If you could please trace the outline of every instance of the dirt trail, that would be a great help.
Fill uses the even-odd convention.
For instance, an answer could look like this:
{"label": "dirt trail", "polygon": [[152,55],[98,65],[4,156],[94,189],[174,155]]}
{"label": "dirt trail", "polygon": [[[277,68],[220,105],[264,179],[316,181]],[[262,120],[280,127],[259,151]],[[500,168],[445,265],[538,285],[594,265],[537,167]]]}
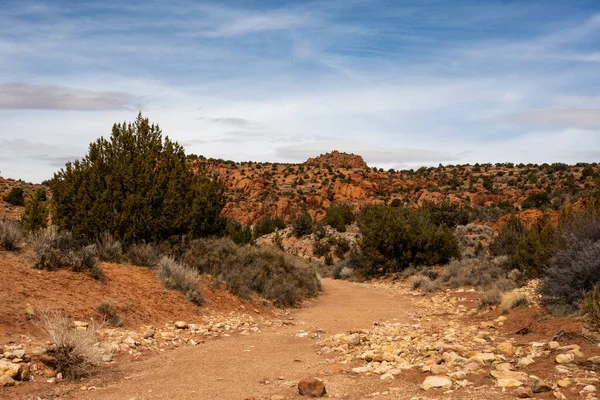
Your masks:
{"label": "dirt trail", "polygon": [[[396,294],[383,292],[349,283],[325,279],[324,284],[324,293],[318,298],[292,314],[294,325],[265,329],[260,333],[244,336],[227,337],[192,347],[185,347],[127,366],[124,378],[103,388],[90,392],[73,392],[72,398],[110,399],[244,399],[249,397],[266,398],[275,395],[294,398],[295,388],[283,383],[310,377],[324,378],[330,394],[347,395],[343,398],[362,398],[364,393],[371,393],[368,384],[357,388],[355,378],[350,375],[328,375],[326,358],[317,354],[314,339],[297,337],[299,331],[313,332],[318,329],[324,330],[323,336],[341,333],[354,328],[370,328],[374,321],[397,319],[402,321],[411,301]],[[260,383],[266,379],[270,384]]]}

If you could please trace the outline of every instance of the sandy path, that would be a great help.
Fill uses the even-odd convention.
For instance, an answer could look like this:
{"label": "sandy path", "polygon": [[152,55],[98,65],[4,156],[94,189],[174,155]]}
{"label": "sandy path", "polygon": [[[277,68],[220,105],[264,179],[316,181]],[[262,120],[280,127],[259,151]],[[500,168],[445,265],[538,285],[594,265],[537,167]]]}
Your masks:
{"label": "sandy path", "polygon": [[[268,328],[260,333],[244,336],[228,337],[193,347],[183,347],[129,366],[126,378],[104,388],[91,392],[71,394],[78,398],[113,399],[244,399],[248,397],[267,398],[273,395],[282,395],[287,398],[294,397],[295,389],[285,385],[285,381],[296,381],[306,377],[319,377],[324,379],[331,394],[346,394],[345,398],[362,398],[361,392],[369,392],[369,385],[353,388],[355,378],[350,375],[331,375],[326,373],[328,366],[325,358],[316,354],[315,340],[300,337],[295,336],[301,329],[311,333],[320,328],[327,332],[321,335],[341,333],[354,328],[369,328],[375,320],[401,319],[411,303],[398,295],[379,291],[345,282],[325,280],[323,294],[304,308],[293,313],[295,326]],[[265,379],[270,380],[269,385],[260,382]]]}

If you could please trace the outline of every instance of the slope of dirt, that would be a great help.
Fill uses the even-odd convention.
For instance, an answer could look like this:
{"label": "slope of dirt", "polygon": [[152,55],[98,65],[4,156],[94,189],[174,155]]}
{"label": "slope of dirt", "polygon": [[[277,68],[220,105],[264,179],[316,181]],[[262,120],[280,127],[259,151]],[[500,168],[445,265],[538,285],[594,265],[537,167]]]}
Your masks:
{"label": "slope of dirt", "polygon": [[[17,253],[0,251],[0,345],[21,334],[35,333],[35,328],[28,316],[28,310],[57,310],[67,315],[73,320],[87,320],[91,318],[101,322],[101,316],[95,309],[100,303],[108,301],[115,306],[126,328],[136,328],[144,324],[160,325],[170,321],[181,320],[196,320],[200,314],[225,313],[247,307],[247,303],[223,290],[215,290],[209,280],[205,278],[203,294],[206,302],[201,308],[187,301],[183,295],[176,291],[166,290],[153,271],[144,267],[105,263],[101,264],[108,279],[105,284],[91,278],[88,274],[71,272],[67,270],[51,271],[32,269],[31,255],[26,252]],[[264,309],[262,305],[253,305],[250,307]]]}

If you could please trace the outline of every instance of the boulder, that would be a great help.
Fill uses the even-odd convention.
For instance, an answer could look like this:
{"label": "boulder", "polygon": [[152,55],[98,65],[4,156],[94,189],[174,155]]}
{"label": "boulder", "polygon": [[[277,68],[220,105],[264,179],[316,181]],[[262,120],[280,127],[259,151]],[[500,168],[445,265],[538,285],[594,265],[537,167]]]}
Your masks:
{"label": "boulder", "polygon": [[532,396],[531,390],[528,389],[523,387],[519,387],[514,391],[515,397],[520,398],[531,398]]}
{"label": "boulder", "polygon": [[17,378],[19,374],[21,369],[21,365],[4,360],[0,360],[0,375],[4,376],[5,375],[13,379]]}
{"label": "boulder", "polygon": [[320,397],[324,396],[327,392],[324,384],[321,380],[314,378],[305,379],[301,380],[298,384],[298,391],[300,395],[308,397]]}

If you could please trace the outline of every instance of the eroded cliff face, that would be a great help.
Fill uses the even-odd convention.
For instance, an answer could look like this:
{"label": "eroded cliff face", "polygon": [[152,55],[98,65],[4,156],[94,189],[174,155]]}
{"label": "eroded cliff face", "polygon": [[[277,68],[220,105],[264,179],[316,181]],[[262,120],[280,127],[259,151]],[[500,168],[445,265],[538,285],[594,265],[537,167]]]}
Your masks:
{"label": "eroded cliff face", "polygon": [[[333,151],[297,164],[264,163],[198,159],[192,165],[197,170],[203,169],[218,176],[228,189],[228,201],[223,213],[243,223],[255,223],[267,215],[280,218],[289,223],[304,210],[308,211],[315,220],[320,221],[324,219],[326,210],[332,203],[344,203],[352,205],[357,210],[365,204],[370,204],[399,202],[409,207],[416,207],[427,201],[437,202],[446,201],[482,210],[482,214],[490,214],[481,220],[490,225],[500,224],[505,220],[500,218],[509,211],[525,210],[521,214],[526,222],[543,212],[535,207],[525,211],[526,201],[532,195],[548,193],[548,203],[544,205],[544,211],[554,221],[558,219],[558,209],[565,207],[582,208],[586,198],[596,187],[596,175],[583,174],[584,166],[569,166],[556,170],[547,165],[536,166],[532,165],[491,164],[450,166],[403,171],[385,170],[369,167],[361,156]],[[600,174],[600,167],[593,165],[594,174]]]}

